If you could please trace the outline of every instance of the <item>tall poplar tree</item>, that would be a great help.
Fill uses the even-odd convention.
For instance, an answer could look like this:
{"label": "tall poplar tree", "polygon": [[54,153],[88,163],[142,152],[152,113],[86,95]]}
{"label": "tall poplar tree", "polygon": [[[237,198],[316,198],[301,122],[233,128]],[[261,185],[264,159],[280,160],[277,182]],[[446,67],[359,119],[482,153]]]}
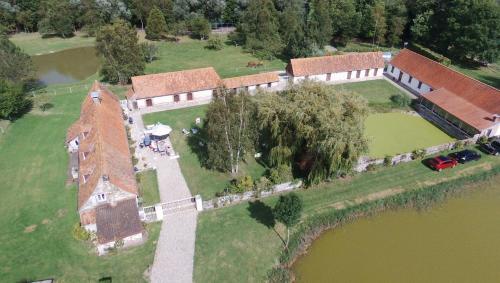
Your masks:
{"label": "tall poplar tree", "polygon": [[322,48],[329,43],[332,37],[332,20],[331,18],[329,0],[312,0],[310,3],[310,7],[307,24],[307,34],[308,38],[310,38],[312,42],[316,44],[318,48]]}
{"label": "tall poplar tree", "polygon": [[286,3],[280,18],[280,33],[284,46],[283,54],[288,58],[293,58],[306,57],[311,54],[311,47],[308,40],[305,35],[304,26],[304,7],[300,5],[304,2],[293,0]]}

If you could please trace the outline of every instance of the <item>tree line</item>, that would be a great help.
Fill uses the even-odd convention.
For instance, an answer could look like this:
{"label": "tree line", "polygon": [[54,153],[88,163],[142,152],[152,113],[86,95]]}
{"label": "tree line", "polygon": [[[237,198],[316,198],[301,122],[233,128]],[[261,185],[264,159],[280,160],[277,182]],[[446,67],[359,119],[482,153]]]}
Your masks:
{"label": "tree line", "polygon": [[72,35],[75,30],[83,30],[92,35],[101,27],[119,19],[126,21],[136,27],[146,28],[151,19],[157,31],[178,35],[192,29],[201,32],[197,38],[207,38],[209,23],[222,22],[237,26],[237,32],[232,36],[232,40],[243,45],[249,50],[262,57],[284,56],[288,58],[308,56],[321,53],[325,44],[343,45],[355,37],[376,44],[401,47],[404,41],[418,42],[445,55],[459,59],[474,59],[490,62],[496,61],[498,57],[498,32],[500,28],[500,9],[496,0],[450,0],[446,1],[424,0],[419,1],[413,0],[0,0],[0,21],[11,31],[39,31],[43,34],[56,34],[64,37]]}

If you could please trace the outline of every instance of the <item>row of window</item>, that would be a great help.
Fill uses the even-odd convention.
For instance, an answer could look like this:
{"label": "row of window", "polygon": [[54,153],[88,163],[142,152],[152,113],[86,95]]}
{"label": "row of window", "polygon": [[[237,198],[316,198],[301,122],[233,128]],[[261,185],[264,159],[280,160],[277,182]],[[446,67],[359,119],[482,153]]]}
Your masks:
{"label": "row of window", "polygon": [[[408,80],[408,84],[411,84],[413,79],[414,78],[410,75],[409,74]],[[418,84],[417,88],[420,89],[421,89],[423,83],[421,82],[423,81],[419,81]],[[395,66],[392,66],[391,69],[391,73],[394,73]],[[400,76],[402,76],[403,73],[400,70]],[[430,92],[431,91],[434,89],[430,88]],[[401,80],[401,77],[400,78],[399,80]]]}

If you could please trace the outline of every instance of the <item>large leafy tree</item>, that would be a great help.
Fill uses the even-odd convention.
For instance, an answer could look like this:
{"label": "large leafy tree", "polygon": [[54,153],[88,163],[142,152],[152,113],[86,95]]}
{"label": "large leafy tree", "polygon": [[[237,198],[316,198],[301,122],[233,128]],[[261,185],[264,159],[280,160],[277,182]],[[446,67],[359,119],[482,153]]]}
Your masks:
{"label": "large leafy tree", "polygon": [[189,28],[191,32],[192,37],[199,39],[206,39],[209,37],[211,30],[210,24],[207,19],[201,16],[197,16],[191,20],[189,24]]}
{"label": "large leafy tree", "polygon": [[357,11],[355,5],[354,0],[332,0],[331,5],[332,31],[336,41],[342,44],[346,44],[349,40],[358,35],[360,27],[361,21],[361,13]]}
{"label": "large leafy tree", "polygon": [[117,83],[126,84],[132,76],[143,74],[145,66],[145,60],[141,48],[138,43],[138,38],[135,29],[123,20],[116,20],[113,24],[105,26],[98,32],[96,39],[96,47],[98,54],[102,56],[104,60],[101,70],[101,73],[105,79],[113,83]]}
{"label": "large leafy tree", "polygon": [[304,28],[304,9],[302,1],[293,0],[286,3],[280,18],[280,33],[284,47],[283,53],[288,58],[306,57],[311,54],[311,47],[308,39],[306,38]]}
{"label": "large leafy tree", "polygon": [[208,108],[206,116],[205,130],[207,137],[207,167],[225,171],[229,171],[233,174],[239,173],[239,164],[244,159],[246,152],[250,151],[254,146],[257,133],[254,122],[255,105],[251,100],[248,94],[244,92],[233,93],[222,87],[217,90],[214,98]]}
{"label": "large leafy tree", "polygon": [[0,80],[0,119],[5,119],[12,120],[20,116],[28,110],[32,104],[23,91],[23,85],[19,83],[14,83],[3,80]]}
{"label": "large leafy tree", "polygon": [[331,18],[329,0],[311,0],[309,13],[307,21],[307,34],[308,38],[310,38],[312,42],[316,44],[318,48],[322,48],[329,43],[332,37],[332,20]]}
{"label": "large leafy tree", "polygon": [[413,25],[411,29],[413,38],[422,43],[433,48],[439,52],[460,59],[476,59],[484,61],[492,62],[496,61],[499,55],[499,50],[498,46],[500,25],[500,6],[495,0],[482,0],[478,1],[468,0],[452,0],[440,2],[430,3],[424,6],[418,6],[419,10],[413,21]]}
{"label": "large leafy tree", "polygon": [[401,42],[403,33],[407,22],[407,10],[405,4],[403,0],[392,0],[387,2],[385,7],[386,11],[387,30],[386,37],[386,41],[388,45],[393,46],[397,45]]}
{"label": "large leafy tree", "polygon": [[63,37],[67,37],[73,35],[74,30],[73,19],[73,11],[72,6],[69,0],[46,0],[42,2],[41,11],[42,18],[38,24],[39,32],[44,35],[51,34],[55,34],[59,35]]}
{"label": "large leafy tree", "polygon": [[33,67],[32,62],[30,56],[22,52],[20,48],[13,44],[1,30],[0,33],[0,80],[7,81],[13,83],[19,83],[23,84],[33,79],[34,75]]}
{"label": "large leafy tree", "polygon": [[355,94],[337,90],[319,82],[305,82],[300,85],[295,85],[280,93],[266,95],[259,100],[258,115],[259,128],[263,131],[264,143],[268,145],[268,161],[271,166],[276,166],[280,164],[304,164],[299,166],[309,183],[315,183],[325,179],[349,172],[363,152],[367,151],[367,142],[364,136],[364,121],[368,112],[366,101]]}
{"label": "large leafy tree", "polygon": [[301,215],[303,207],[302,201],[297,194],[293,193],[288,194],[280,196],[273,210],[273,215],[276,220],[284,224],[287,229],[287,239],[285,243],[285,248],[288,248],[289,241],[290,235],[290,229],[299,222]]}
{"label": "large leafy tree", "polygon": [[279,19],[274,4],[272,0],[256,0],[250,2],[248,7],[243,16],[242,20],[237,29],[237,32],[241,34],[244,43],[246,48],[254,52],[258,56],[264,58],[272,58],[279,54],[282,50],[282,44],[279,32]]}
{"label": "large leafy tree", "polygon": [[149,16],[148,19],[146,29],[146,38],[152,40],[157,40],[161,39],[166,31],[166,22],[164,17],[162,13],[158,8],[154,7],[151,11]]}

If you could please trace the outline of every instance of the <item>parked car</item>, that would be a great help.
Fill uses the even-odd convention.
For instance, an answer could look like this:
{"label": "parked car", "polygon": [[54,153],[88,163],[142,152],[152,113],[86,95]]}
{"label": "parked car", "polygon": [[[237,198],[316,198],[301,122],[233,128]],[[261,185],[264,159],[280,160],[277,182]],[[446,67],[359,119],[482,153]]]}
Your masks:
{"label": "parked car", "polygon": [[500,142],[496,141],[492,141],[492,142],[481,144],[480,149],[484,152],[491,155],[496,155],[496,156],[500,154]]}
{"label": "parked car", "polygon": [[460,163],[464,164],[470,161],[475,161],[480,159],[481,157],[481,155],[475,151],[466,149],[468,150],[463,150],[458,152],[452,153],[448,155],[450,158],[454,159]]}
{"label": "parked car", "polygon": [[429,160],[429,166],[439,172],[443,170],[441,169],[451,168],[455,167],[458,163],[458,161],[452,158],[441,155],[433,158]]}
{"label": "parked car", "polygon": [[128,120],[129,124],[133,124],[133,119],[130,115],[128,118]]}

